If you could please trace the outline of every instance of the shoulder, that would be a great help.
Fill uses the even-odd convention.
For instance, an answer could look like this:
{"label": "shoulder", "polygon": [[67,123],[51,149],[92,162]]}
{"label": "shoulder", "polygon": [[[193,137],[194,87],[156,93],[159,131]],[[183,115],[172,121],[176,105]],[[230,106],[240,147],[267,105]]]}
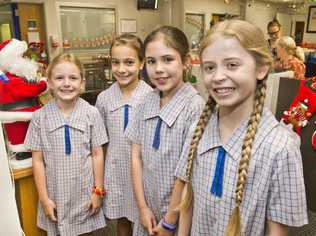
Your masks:
{"label": "shoulder", "polygon": [[140,80],[140,88],[141,86],[142,90],[147,91],[148,91],[148,92],[153,90],[154,89],[143,80]]}
{"label": "shoulder", "polygon": [[111,86],[100,93],[99,94],[97,97],[97,100],[102,99],[100,100],[104,100],[106,98],[112,96],[110,95],[114,92],[116,85],[117,87],[116,83],[118,82],[116,82],[111,85]]}
{"label": "shoulder", "polygon": [[90,114],[95,115],[95,114],[99,114],[99,113],[98,109],[94,106],[90,105],[86,100],[80,98],[80,103],[82,104],[79,104],[83,107],[81,108],[85,110],[88,115]]}
{"label": "shoulder", "polygon": [[[282,154],[296,152],[300,150],[300,143],[299,138],[296,133],[295,133],[280,123],[273,117],[274,118],[276,123],[275,124],[270,130],[268,127],[266,131],[267,133],[262,141],[260,147],[269,152],[270,157],[274,156],[279,159],[281,153]],[[264,129],[264,127],[261,128]]]}

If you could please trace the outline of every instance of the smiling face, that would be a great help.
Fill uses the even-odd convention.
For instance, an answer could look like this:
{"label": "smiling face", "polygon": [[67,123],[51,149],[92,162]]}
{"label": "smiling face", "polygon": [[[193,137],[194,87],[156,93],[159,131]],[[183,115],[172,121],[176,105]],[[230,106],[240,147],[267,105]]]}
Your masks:
{"label": "smiling face", "polygon": [[81,91],[84,87],[85,83],[81,76],[80,70],[76,64],[68,62],[60,62],[53,67],[51,71],[51,75],[48,80],[48,84],[50,89],[52,90],[57,103],[62,104],[69,104],[74,103],[79,96]]}
{"label": "smiling face", "polygon": [[266,71],[258,70],[256,64],[255,60],[251,54],[246,51],[235,37],[225,37],[221,35],[214,35],[213,42],[204,49],[201,55],[202,63],[202,70],[204,81],[209,93],[220,107],[221,111],[231,112],[237,109],[242,112],[249,113],[253,110],[253,104],[257,81],[257,79],[262,79],[266,76]]}
{"label": "smiling face", "polygon": [[138,54],[136,50],[126,45],[117,45],[119,46],[114,46],[111,51],[111,56],[112,72],[118,83],[121,87],[126,87],[135,83],[136,82],[137,84],[139,72],[142,67],[142,63],[139,59]]}
{"label": "smiling face", "polygon": [[155,85],[158,90],[162,92],[163,96],[170,96],[174,95],[179,88],[184,84],[183,79],[184,64],[178,51],[171,47],[167,46],[163,39],[158,37],[156,40],[150,42],[146,47],[145,53],[146,69],[151,82]]}

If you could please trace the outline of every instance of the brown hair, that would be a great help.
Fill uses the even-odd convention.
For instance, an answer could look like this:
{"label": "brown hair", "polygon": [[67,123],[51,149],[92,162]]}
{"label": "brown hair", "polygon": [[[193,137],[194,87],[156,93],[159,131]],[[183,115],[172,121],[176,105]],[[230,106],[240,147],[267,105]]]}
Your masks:
{"label": "brown hair", "polygon": [[189,51],[189,44],[186,36],[183,31],[175,27],[171,26],[161,26],[152,32],[145,38],[144,43],[144,49],[146,49],[147,45],[151,42],[159,38],[162,38],[167,46],[172,48],[176,50],[180,55],[183,64],[184,64],[188,55]]}
{"label": "brown hair", "polygon": [[113,47],[123,45],[127,46],[133,49],[137,52],[138,56],[138,60],[143,61],[144,56],[143,49],[143,44],[140,38],[132,34],[122,34],[114,39],[110,47],[110,55],[112,58],[112,51]]}
{"label": "brown hair", "polygon": [[277,28],[281,28],[281,24],[279,22],[276,17],[274,19],[268,23],[267,28],[268,30],[270,27],[277,26],[279,27]]}
{"label": "brown hair", "polygon": [[277,40],[276,45],[283,49],[290,55],[292,55],[298,58],[299,60],[304,61],[304,52],[301,52],[299,47],[297,47],[295,42],[293,38],[289,36],[284,36]]}
{"label": "brown hair", "polygon": [[78,68],[80,72],[81,78],[84,79],[84,70],[82,65],[79,59],[72,53],[69,53],[65,52],[67,53],[62,53],[55,57],[50,63],[47,69],[47,75],[48,79],[50,79],[52,75],[52,71],[56,65],[63,62],[67,62],[75,64]]}
{"label": "brown hair", "polygon": [[[251,156],[252,145],[255,137],[262,113],[266,92],[266,81],[268,76],[267,74],[263,80],[257,80],[257,86],[255,96],[253,111],[248,122],[246,134],[243,143],[240,162],[239,164],[238,177],[236,188],[236,206],[232,213],[229,223],[226,230],[226,236],[236,236],[241,234],[240,212],[239,208],[243,198],[244,192],[244,188],[246,180],[249,163]],[[254,58],[258,67],[263,66],[271,67],[272,63],[272,57],[265,40],[263,32],[257,27],[245,21],[233,19],[223,21],[214,26],[211,31],[201,43],[200,57],[205,48],[214,42],[215,38],[215,35],[221,35],[225,37],[235,37],[239,42]],[[191,204],[192,192],[191,180],[193,159],[204,130],[216,105],[214,99],[210,96],[201,116],[194,133],[189,152],[187,164],[186,175],[188,182],[186,183],[188,191],[184,199],[179,206],[180,210],[186,209]]]}

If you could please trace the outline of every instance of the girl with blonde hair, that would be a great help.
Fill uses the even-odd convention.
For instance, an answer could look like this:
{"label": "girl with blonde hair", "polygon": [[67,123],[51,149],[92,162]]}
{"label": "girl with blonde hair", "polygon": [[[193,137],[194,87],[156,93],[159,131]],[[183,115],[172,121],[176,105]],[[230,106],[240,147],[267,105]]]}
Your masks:
{"label": "girl with blonde hair", "polygon": [[301,48],[296,46],[294,39],[289,36],[284,36],[279,39],[278,39],[276,43],[276,47],[277,55],[279,59],[279,61],[277,61],[275,65],[275,69],[280,70],[292,70],[294,73],[294,79],[301,80],[305,80],[305,71],[306,67],[304,63],[304,53]]}
{"label": "girl with blonde hair", "polygon": [[[307,223],[307,213],[301,156],[299,147],[288,130],[280,125],[269,110],[263,108],[266,92],[266,82],[272,59],[262,32],[259,28],[245,21],[237,20],[227,20],[216,25],[202,43],[200,52],[201,66],[204,82],[210,95],[206,105],[197,125],[192,126],[191,132],[184,145],[182,154],[176,170],[177,178],[167,213],[163,219],[170,224],[175,225],[179,216],[175,209],[178,205],[181,210],[178,235],[200,236],[205,235],[229,236],[252,235],[286,235],[286,225],[295,226],[301,226]],[[171,235],[171,233],[161,229],[157,235]],[[179,206],[182,191],[183,199]]]}
{"label": "girl with blonde hair", "polygon": [[26,137],[25,144],[32,152],[33,174],[39,198],[37,221],[37,226],[46,231],[48,236],[84,235],[91,235],[97,232],[101,232],[106,225],[102,208],[103,198],[105,192],[103,187],[104,181],[104,162],[102,145],[109,141],[100,115],[97,109],[79,97],[85,86],[82,67],[80,62],[72,53],[62,53],[53,59],[48,68],[48,85],[53,94],[54,98],[42,108],[34,113]]}

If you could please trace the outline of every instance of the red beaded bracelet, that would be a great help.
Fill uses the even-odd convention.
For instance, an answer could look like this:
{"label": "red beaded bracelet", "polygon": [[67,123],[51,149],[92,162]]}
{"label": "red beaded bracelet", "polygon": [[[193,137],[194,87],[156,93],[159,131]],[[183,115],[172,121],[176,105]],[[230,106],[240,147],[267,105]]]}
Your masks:
{"label": "red beaded bracelet", "polygon": [[92,189],[92,192],[99,196],[103,197],[106,193],[105,189],[101,187],[94,186]]}

